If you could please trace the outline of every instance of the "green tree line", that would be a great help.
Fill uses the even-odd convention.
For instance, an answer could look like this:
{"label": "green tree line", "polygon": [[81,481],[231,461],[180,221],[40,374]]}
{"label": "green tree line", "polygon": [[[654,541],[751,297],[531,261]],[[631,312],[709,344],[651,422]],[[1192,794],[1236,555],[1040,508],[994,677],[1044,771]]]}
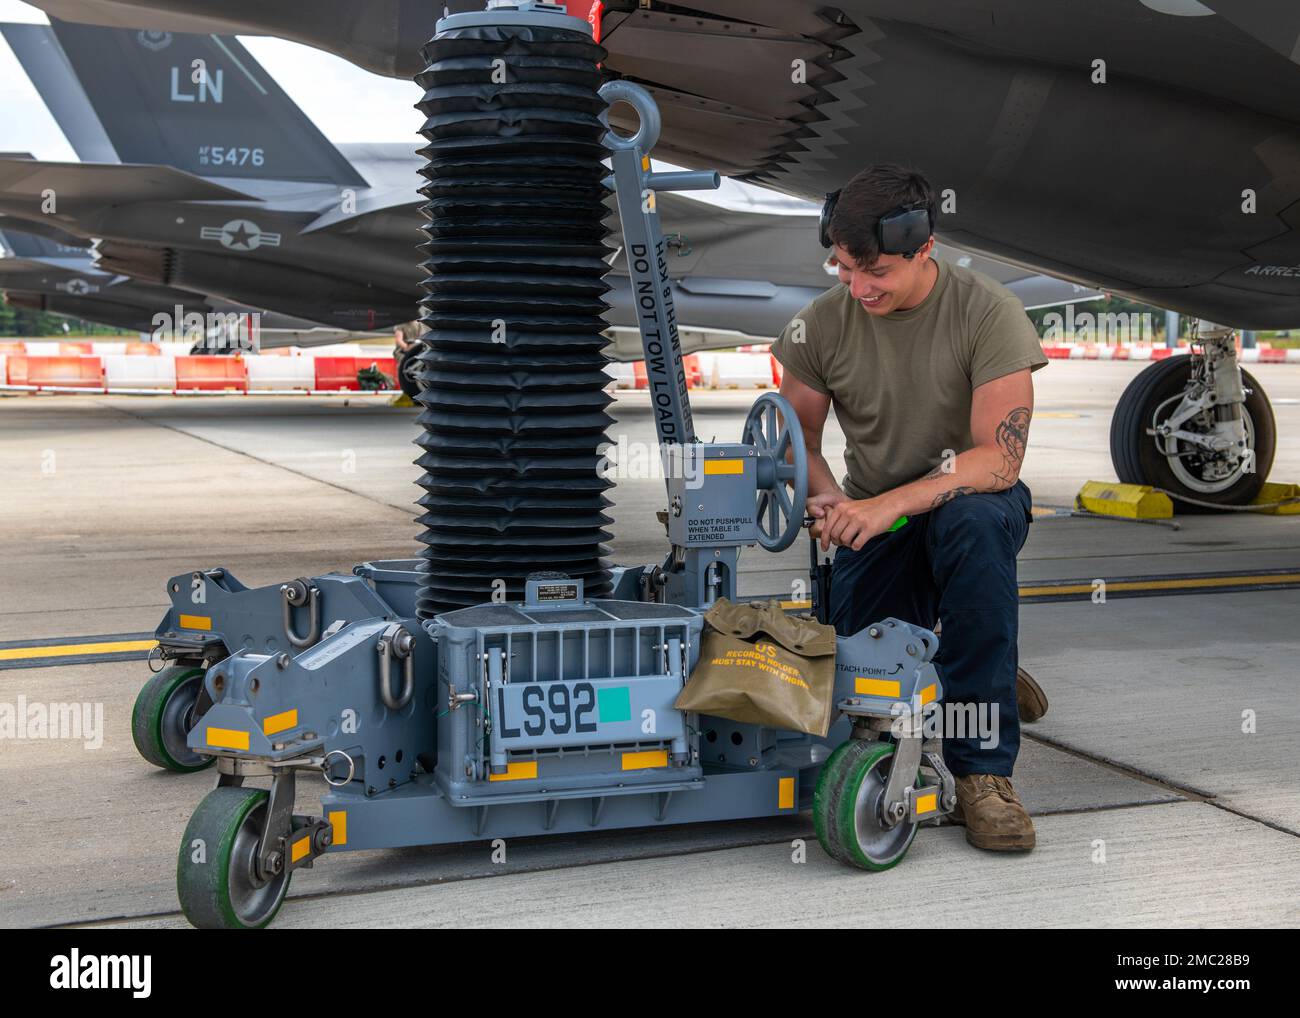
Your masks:
{"label": "green tree line", "polygon": [[123,334],[123,330],[46,312],[36,311],[13,306],[5,302],[0,302],[0,337],[48,337],[115,336]]}

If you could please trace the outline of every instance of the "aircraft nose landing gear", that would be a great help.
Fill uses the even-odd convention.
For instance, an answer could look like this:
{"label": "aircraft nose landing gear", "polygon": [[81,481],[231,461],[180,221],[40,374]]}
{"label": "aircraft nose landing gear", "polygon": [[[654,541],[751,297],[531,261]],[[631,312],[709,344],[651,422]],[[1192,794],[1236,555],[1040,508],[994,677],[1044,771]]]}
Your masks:
{"label": "aircraft nose landing gear", "polygon": [[1167,492],[1182,513],[1212,512],[1217,507],[1247,505],[1260,492],[1271,468],[1275,446],[1275,425],[1271,406],[1257,380],[1239,366],[1231,330],[1201,322],[1199,333],[1193,329],[1191,353],[1156,362],[1137,375],[1122,394],[1111,422],[1110,443],[1112,460],[1120,482],[1148,485]]}
{"label": "aircraft nose landing gear", "polygon": [[416,401],[423,389],[420,370],[420,357],[428,348],[424,342],[417,340],[411,344],[410,349],[402,354],[398,364],[398,382],[404,394],[412,401]]}

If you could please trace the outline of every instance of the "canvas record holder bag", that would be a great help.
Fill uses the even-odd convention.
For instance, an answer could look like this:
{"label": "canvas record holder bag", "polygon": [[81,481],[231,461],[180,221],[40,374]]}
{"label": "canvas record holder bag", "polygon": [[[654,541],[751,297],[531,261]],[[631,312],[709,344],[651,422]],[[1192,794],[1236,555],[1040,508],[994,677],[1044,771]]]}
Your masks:
{"label": "canvas record holder bag", "polygon": [[675,708],[783,730],[795,730],[820,736],[827,735],[833,706],[836,642],[834,628],[815,621],[788,616],[777,602],[734,604],[723,597],[704,614],[705,627],[697,663],[675,703]]}

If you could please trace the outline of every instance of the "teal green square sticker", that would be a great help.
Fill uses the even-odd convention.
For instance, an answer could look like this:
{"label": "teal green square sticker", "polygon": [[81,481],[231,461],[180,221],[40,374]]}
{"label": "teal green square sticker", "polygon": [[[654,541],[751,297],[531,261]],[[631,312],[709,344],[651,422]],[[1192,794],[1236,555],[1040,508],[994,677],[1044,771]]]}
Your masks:
{"label": "teal green square sticker", "polygon": [[630,687],[623,686],[598,689],[598,707],[600,723],[606,723],[625,722],[631,720],[630,693]]}

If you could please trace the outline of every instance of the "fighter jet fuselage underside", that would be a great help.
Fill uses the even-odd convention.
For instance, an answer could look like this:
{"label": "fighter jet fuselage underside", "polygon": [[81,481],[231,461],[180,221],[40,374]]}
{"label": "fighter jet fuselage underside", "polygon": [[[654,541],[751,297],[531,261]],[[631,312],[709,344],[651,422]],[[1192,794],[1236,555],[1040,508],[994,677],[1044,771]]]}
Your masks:
{"label": "fighter jet fuselage underside", "polygon": [[[2,26],[7,39],[84,164],[0,163],[0,210],[38,222],[54,221],[74,234],[96,238],[98,267],[107,272],[348,329],[376,330],[415,318],[421,275],[413,250],[420,237],[419,158],[412,145],[331,145],[234,38],[113,30],[60,24]],[[833,283],[816,240],[813,208],[796,215],[728,208],[667,192],[659,197],[679,321],[698,330],[687,338],[692,348],[774,336],[807,302]],[[962,251],[942,250],[940,255],[986,271],[1032,306],[1095,298],[1097,291]],[[608,322],[625,330],[636,326],[636,313],[622,251],[611,260]],[[635,344],[614,343],[611,353],[617,358],[640,356]],[[108,62],[122,71],[107,77],[99,73]],[[616,227],[613,198],[609,199],[611,229]]]}
{"label": "fighter jet fuselage underside", "polygon": [[[962,247],[1184,313],[1245,328],[1287,328],[1300,322],[1300,9],[1287,0],[847,0],[829,7],[813,0],[710,0],[680,4],[605,2],[600,26],[606,71],[647,86],[663,114],[658,157],[818,200],[869,162],[887,160],[919,165],[953,199],[939,216],[939,238]],[[54,17],[158,31],[214,31],[277,35],[328,50],[381,73],[411,78],[444,6],[453,13],[484,8],[480,0],[430,4],[417,0],[282,0],[34,0]],[[636,126],[616,108],[610,122],[628,132]],[[567,5],[585,17],[589,2]]]}
{"label": "fighter jet fuselage underside", "polygon": [[[359,334],[300,319],[104,270],[89,243],[53,227],[0,217],[0,289],[12,306],[71,317],[137,332],[179,334],[224,351],[245,348],[250,342],[260,349],[292,345],[313,346],[356,338]],[[202,329],[192,326],[196,316],[204,322]]]}

